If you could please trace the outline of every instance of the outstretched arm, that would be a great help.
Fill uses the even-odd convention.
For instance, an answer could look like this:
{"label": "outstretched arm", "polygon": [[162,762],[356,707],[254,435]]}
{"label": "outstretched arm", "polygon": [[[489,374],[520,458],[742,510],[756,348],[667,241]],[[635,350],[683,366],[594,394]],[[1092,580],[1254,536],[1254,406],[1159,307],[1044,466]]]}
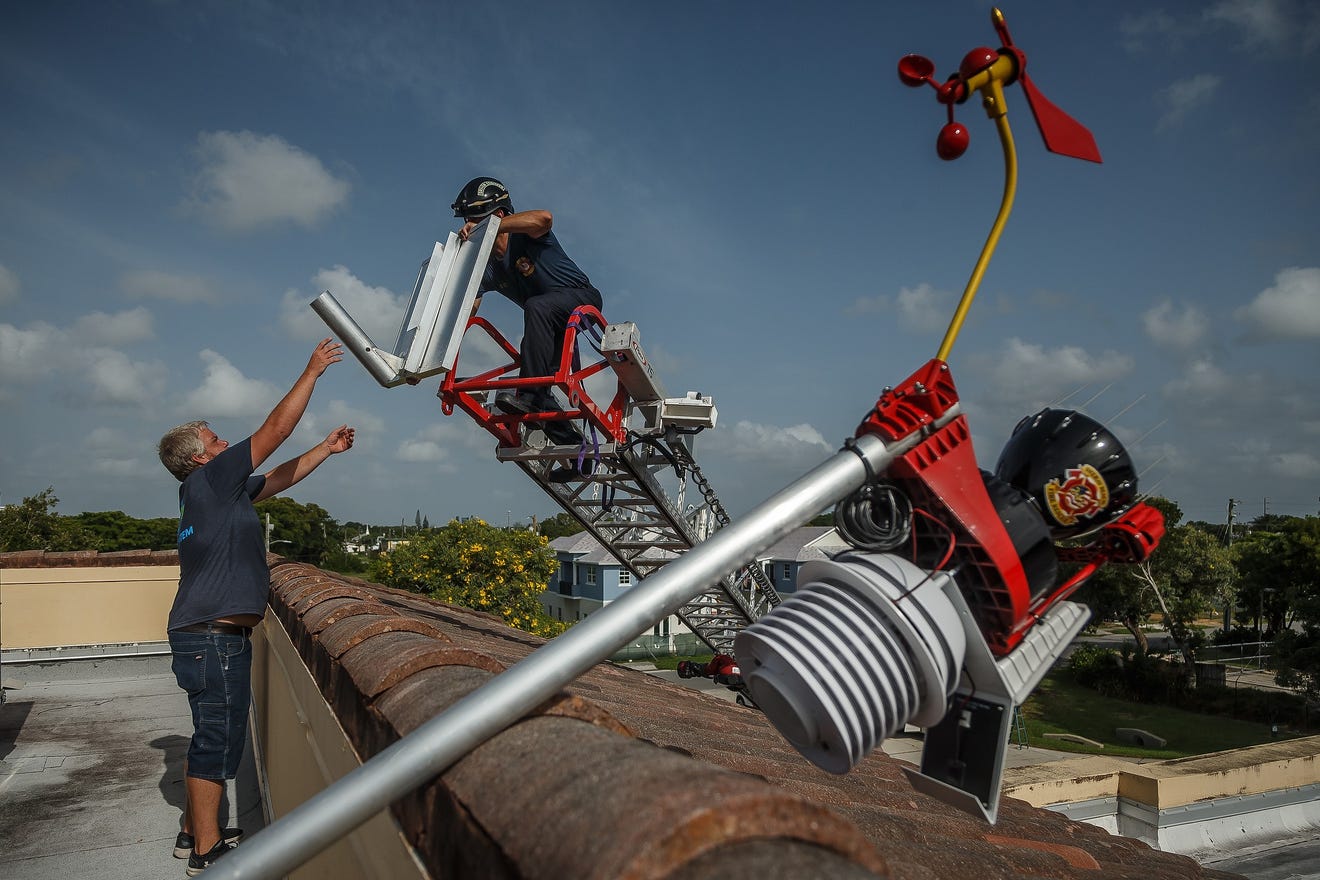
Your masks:
{"label": "outstretched arm", "polygon": [[252,467],[255,471],[291,434],[304,414],[317,380],[330,365],[341,360],[342,346],[327,337],[318,344],[302,374],[291,389],[278,404],[251,438]]}
{"label": "outstretched arm", "polygon": [[352,447],[355,436],[355,429],[343,425],[331,432],[324,441],[296,458],[279,465],[265,474],[266,483],[254,501],[260,501],[273,496],[291,487],[306,477],[332,455],[346,451]]}

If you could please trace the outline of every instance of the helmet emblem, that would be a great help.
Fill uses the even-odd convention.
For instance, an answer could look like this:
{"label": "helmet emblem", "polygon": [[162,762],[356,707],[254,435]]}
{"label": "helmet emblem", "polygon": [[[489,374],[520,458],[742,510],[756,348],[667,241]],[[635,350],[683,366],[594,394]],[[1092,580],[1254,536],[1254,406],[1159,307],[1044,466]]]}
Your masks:
{"label": "helmet emblem", "polygon": [[1102,476],[1097,469],[1087,463],[1077,467],[1066,470],[1062,481],[1055,479],[1050,480],[1043,489],[1051,515],[1063,526],[1072,526],[1083,518],[1090,518],[1108,507],[1110,496],[1109,490]]}

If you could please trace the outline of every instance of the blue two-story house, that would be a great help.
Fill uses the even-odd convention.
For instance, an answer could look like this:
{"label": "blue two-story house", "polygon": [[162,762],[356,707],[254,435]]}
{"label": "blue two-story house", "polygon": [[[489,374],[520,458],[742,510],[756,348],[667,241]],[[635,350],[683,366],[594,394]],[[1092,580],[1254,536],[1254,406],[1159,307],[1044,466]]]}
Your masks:
{"label": "blue two-story house", "polygon": [[[557,558],[558,568],[540,597],[545,612],[554,619],[573,622],[583,619],[618,597],[636,583],[632,573],[591,535],[585,531],[575,535],[553,539],[549,546]],[[757,561],[781,596],[795,592],[797,572],[806,561],[831,557],[848,546],[831,526],[806,526],[796,529],[762,553]],[[666,641],[690,632],[676,616],[657,624],[652,634],[654,638]],[[669,551],[652,550],[657,557],[672,557],[677,555]]]}

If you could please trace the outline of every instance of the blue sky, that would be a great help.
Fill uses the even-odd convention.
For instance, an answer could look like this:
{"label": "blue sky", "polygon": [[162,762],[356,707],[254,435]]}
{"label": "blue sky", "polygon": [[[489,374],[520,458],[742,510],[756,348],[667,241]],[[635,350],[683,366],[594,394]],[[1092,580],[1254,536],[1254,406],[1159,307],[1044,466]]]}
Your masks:
{"label": "blue sky", "polygon": [[[176,485],[153,456],[160,433],[178,422],[206,417],[226,439],[246,437],[296,376],[323,328],[305,304],[327,287],[388,345],[420,262],[455,224],[448,207],[463,182],[480,173],[504,179],[518,207],[551,209],[558,237],[603,293],[607,319],[634,321],[671,395],[694,389],[715,396],[720,425],[698,439],[697,456],[731,513],[739,514],[837,450],[881,392],[933,356],[998,206],[1003,166],[993,126],[971,102],[956,111],[973,136],[967,156],[948,164],[933,149],[944,115],[931,89],[907,90],[895,76],[897,58],[912,51],[931,57],[942,80],[974,46],[997,44],[986,3],[504,3],[11,2],[7,5],[0,54],[0,503],[55,486],[64,513],[117,508],[141,517],[172,514]],[[1105,161],[1099,166],[1046,153],[1019,88],[1007,91],[1022,172],[1016,208],[950,361],[986,468],[1020,416],[1064,399],[1117,430],[1144,473],[1142,487],[1177,500],[1190,518],[1222,521],[1228,497],[1241,499],[1240,516],[1320,510],[1320,172],[1320,6],[1299,0],[1092,4],[1061,0],[1002,4],[1035,84],[1094,132]],[[350,359],[324,377],[303,427],[280,456],[292,456],[345,420],[359,427],[359,444],[292,492],[343,520],[410,521],[419,508],[435,523],[471,513],[499,523],[557,510],[464,415],[442,416],[432,382],[384,391]],[[522,323],[512,305],[490,301],[482,311],[516,339]]]}

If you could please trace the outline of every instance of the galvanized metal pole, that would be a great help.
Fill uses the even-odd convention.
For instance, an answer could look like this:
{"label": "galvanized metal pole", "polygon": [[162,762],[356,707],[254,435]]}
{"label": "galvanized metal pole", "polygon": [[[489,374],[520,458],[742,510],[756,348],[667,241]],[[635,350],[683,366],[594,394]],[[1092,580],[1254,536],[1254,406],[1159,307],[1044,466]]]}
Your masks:
{"label": "galvanized metal pole", "polygon": [[597,663],[607,659],[637,636],[734,570],[753,561],[756,555],[816,513],[843,499],[866,482],[869,474],[881,474],[896,457],[919,440],[916,436],[889,447],[869,434],[811,471],[674,562],[487,683],[248,840],[207,870],[212,880],[244,880],[281,877],[396,800],[441,773],[473,749],[531,712]]}

